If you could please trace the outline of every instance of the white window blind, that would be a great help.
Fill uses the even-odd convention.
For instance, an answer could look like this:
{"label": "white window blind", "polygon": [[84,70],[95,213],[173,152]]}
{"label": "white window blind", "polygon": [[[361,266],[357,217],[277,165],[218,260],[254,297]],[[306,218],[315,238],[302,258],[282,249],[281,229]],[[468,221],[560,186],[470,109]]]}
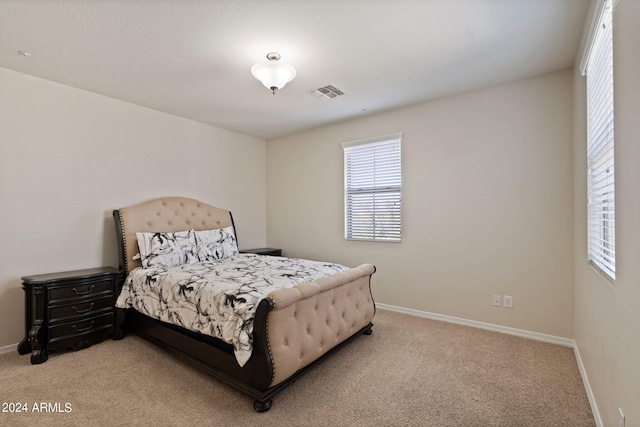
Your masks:
{"label": "white window blind", "polygon": [[395,242],[401,242],[401,143],[402,133],[382,137],[346,143],[342,144],[344,152],[345,190],[345,238],[351,240],[361,240]]}
{"label": "white window blind", "polygon": [[585,71],[587,87],[587,121],[588,193],[588,252],[590,260],[611,278],[615,280],[615,240],[614,151],[613,68],[612,19],[612,9],[609,2],[604,2],[591,39],[592,43],[588,52]]}

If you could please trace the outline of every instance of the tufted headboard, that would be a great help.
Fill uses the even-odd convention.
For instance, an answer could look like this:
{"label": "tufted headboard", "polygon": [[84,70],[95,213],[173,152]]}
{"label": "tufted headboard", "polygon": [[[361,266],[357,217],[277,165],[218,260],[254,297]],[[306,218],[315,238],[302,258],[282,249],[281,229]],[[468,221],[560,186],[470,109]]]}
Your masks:
{"label": "tufted headboard", "polygon": [[119,209],[113,211],[118,243],[120,269],[127,274],[134,268],[141,266],[140,261],[132,259],[138,252],[136,232],[173,232],[189,230],[203,230],[223,228],[234,226],[233,219],[230,211],[211,206],[197,200],[181,197],[165,197],[155,199],[132,206]]}

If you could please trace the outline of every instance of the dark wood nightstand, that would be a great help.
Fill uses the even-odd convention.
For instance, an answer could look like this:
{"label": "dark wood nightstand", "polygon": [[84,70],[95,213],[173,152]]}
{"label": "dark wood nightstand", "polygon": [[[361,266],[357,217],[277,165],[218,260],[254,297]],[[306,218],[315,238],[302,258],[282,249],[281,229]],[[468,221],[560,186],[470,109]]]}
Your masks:
{"label": "dark wood nightstand", "polygon": [[272,248],[257,248],[253,249],[247,249],[239,251],[241,253],[250,253],[262,255],[281,256],[282,254],[282,249]]}
{"label": "dark wood nightstand", "polygon": [[103,340],[115,332],[115,308],[116,290],[122,272],[110,267],[92,269],[28,276],[22,277],[25,294],[25,337],[18,347],[18,353],[23,354],[31,353],[31,364],[38,364],[47,361],[49,351],[64,351],[70,349],[81,349]]}

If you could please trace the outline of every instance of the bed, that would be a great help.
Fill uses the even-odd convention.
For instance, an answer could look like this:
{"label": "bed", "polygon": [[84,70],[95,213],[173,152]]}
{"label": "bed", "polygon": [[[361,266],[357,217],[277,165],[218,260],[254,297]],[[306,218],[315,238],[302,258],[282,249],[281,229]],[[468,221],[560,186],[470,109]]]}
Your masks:
{"label": "bed", "polygon": [[[371,276],[376,271],[373,265],[365,264],[352,268],[326,263],[312,265],[324,270],[323,276],[280,288],[264,287],[265,294],[252,305],[252,319],[242,319],[245,335],[238,339],[241,347],[250,342],[250,351],[239,358],[237,342],[224,339],[191,326],[204,322],[186,322],[180,316],[170,315],[172,321],[153,314],[162,310],[131,308],[122,304],[116,310],[116,337],[121,338],[125,333],[133,332],[252,397],[254,409],[260,413],[271,409],[273,396],[331,354],[362,334],[371,335],[375,305],[371,292]],[[146,274],[147,290],[156,288],[155,278],[169,276],[162,268],[153,274],[152,260],[139,250],[138,237],[146,242],[147,237],[154,234],[183,236],[185,232],[209,233],[222,230],[231,231],[231,240],[238,239],[231,211],[212,206],[196,200],[182,197],[164,197],[113,211],[117,234],[120,268],[128,278],[119,285],[120,301],[124,301],[136,274]],[[242,272],[245,277],[247,268],[254,264],[282,264],[290,259],[259,255],[233,253],[227,257],[224,250],[212,257],[236,264],[224,267],[228,271]],[[201,278],[200,270],[217,268],[218,259],[202,262],[196,260],[187,266],[181,266],[179,274],[188,274]],[[235,294],[224,298],[227,306],[239,300]],[[308,277],[295,272],[283,276],[296,276],[299,281]],[[166,291],[161,291],[160,305],[165,306]],[[184,293],[184,286],[174,293]],[[199,302],[197,312],[203,311]],[[295,264],[304,261],[291,259]],[[216,270],[215,275],[223,274]]]}

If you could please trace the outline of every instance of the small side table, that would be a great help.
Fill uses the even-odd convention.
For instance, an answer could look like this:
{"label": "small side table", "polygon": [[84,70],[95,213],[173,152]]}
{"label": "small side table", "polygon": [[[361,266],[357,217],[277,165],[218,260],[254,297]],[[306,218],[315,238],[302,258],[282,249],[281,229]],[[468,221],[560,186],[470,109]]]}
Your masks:
{"label": "small side table", "polygon": [[260,255],[281,256],[282,254],[282,249],[272,248],[257,248],[253,249],[249,249],[238,251],[241,253],[251,253]]}
{"label": "small side table", "polygon": [[117,286],[122,276],[120,271],[109,267],[63,272],[22,277],[25,294],[25,337],[18,346],[18,353],[23,354],[31,353],[31,364],[45,363],[50,351],[64,351],[70,349],[81,349],[103,340],[113,333],[114,339],[118,339],[115,326],[115,302]]}

